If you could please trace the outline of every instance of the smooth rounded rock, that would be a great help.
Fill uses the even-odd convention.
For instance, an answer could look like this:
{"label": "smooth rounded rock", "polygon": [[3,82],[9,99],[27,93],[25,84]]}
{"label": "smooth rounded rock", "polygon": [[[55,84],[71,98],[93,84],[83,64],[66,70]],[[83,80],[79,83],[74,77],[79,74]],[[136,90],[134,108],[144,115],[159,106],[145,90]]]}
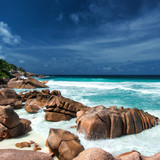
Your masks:
{"label": "smooth rounded rock", "polygon": [[116,159],[112,156],[113,155],[107,152],[102,149],[98,148],[89,148],[87,149],[82,152],[75,158],[72,160],[114,160]]}

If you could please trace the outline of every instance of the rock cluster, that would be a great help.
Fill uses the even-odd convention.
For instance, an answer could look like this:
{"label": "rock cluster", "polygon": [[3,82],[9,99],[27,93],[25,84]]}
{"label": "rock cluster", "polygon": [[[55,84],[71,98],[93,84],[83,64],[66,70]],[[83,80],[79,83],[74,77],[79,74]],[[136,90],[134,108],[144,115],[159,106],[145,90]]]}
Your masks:
{"label": "rock cluster", "polygon": [[82,152],[84,149],[84,148],[80,143],[80,141],[78,137],[68,131],[60,129],[55,129],[51,128],[49,132],[48,138],[47,139],[46,144],[48,147],[50,151],[53,155],[57,156],[59,160],[73,160],[73,158],[77,157],[81,151]]}
{"label": "rock cluster", "polygon": [[46,85],[31,77],[27,77],[26,79],[23,79],[19,77],[15,77],[17,78],[13,78],[7,83],[7,87],[10,88],[15,88],[28,89],[43,88],[48,88],[48,86],[46,86]]}
{"label": "rock cluster", "polygon": [[17,137],[22,135],[30,131],[31,130],[31,126],[29,125],[32,123],[28,120],[24,119],[20,119],[16,112],[15,113],[12,107],[8,105],[9,106],[0,106],[0,138],[1,140],[9,138]]}
{"label": "rock cluster", "polygon": [[153,127],[157,124],[158,124],[159,119],[157,117],[153,116],[148,113],[141,110],[135,109],[137,108],[131,109],[124,109],[122,106],[119,110],[115,107],[106,108],[103,106],[97,106],[85,111],[81,111],[77,113],[77,121],[76,119],[77,125],[77,129],[79,133],[84,133],[87,139],[94,139],[109,138],[113,138],[118,137],[124,135],[134,134],[139,133],[146,129]]}
{"label": "rock cluster", "polygon": [[58,91],[54,90],[51,92],[47,89],[46,90],[42,90],[41,92],[36,90],[32,91],[29,92],[24,94],[22,93],[18,94],[20,95],[23,102],[27,102],[25,104],[25,110],[30,113],[37,113],[38,111],[39,110],[44,107],[48,105],[47,104],[48,100],[54,96],[59,96],[62,94]]}
{"label": "rock cluster", "polygon": [[11,105],[14,109],[18,109],[22,107],[22,102],[20,96],[18,96],[14,90],[5,88],[6,89],[0,89],[0,105],[4,105],[2,106],[7,105]]}
{"label": "rock cluster", "polygon": [[83,105],[82,103],[74,101],[68,98],[62,97],[60,91],[54,90],[51,93],[47,88],[46,90],[38,91],[29,92],[24,94],[21,94],[22,101],[26,101],[25,106],[25,110],[30,113],[35,113],[41,108],[46,106],[46,109],[44,109],[45,115],[45,120],[50,121],[55,121],[53,122],[64,120],[69,120],[76,117],[76,113],[81,110],[85,110],[89,108],[88,107]]}
{"label": "rock cluster", "polygon": [[55,96],[50,99],[49,100],[47,104],[46,109],[44,109],[45,115],[45,120],[50,121],[56,122],[57,121],[65,120],[69,120],[76,117],[76,113],[81,110],[85,110],[89,108],[85,106],[82,103],[78,102],[76,102],[68,98],[66,98],[62,96]]}
{"label": "rock cluster", "polygon": [[0,159],[3,160],[53,160],[53,158],[49,155],[45,153],[40,152],[36,152],[28,150],[24,150],[8,149],[0,149]]}

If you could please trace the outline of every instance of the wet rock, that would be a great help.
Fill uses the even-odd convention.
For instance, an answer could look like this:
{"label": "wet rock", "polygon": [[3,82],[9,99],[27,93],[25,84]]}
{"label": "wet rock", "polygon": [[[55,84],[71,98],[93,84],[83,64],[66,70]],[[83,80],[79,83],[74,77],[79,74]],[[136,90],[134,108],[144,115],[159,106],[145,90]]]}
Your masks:
{"label": "wet rock", "polygon": [[37,113],[41,108],[39,106],[35,105],[30,105],[26,107],[25,106],[25,110],[30,113]]}
{"label": "wet rock", "polygon": [[24,94],[20,94],[22,101],[26,101],[25,106],[26,111],[31,112],[33,111],[31,110],[37,110],[34,108],[42,108],[46,106],[46,109],[44,109],[45,115],[45,120],[55,122],[63,120],[69,120],[76,117],[76,113],[81,110],[85,110],[89,108],[88,107],[79,102],[74,101],[68,98],[63,97],[60,92],[61,91],[53,90],[51,93],[47,88],[46,90],[38,91],[29,92]]}
{"label": "wet rock", "polygon": [[98,106],[88,109],[90,110],[85,111],[81,111],[77,113],[77,121],[76,119],[77,125],[77,129],[79,133],[84,133],[87,139],[94,139],[109,138],[113,138],[128,134],[134,134],[139,133],[146,129],[153,127],[157,124],[158,124],[159,119],[157,117],[153,116],[146,112],[144,112],[135,108],[133,109],[126,109],[122,108],[118,109],[114,107],[107,108],[101,105],[102,106]]}
{"label": "wet rock", "polygon": [[37,151],[42,149],[39,147],[34,147],[33,151]]}
{"label": "wet rock", "polygon": [[87,110],[88,108],[88,107],[83,105],[82,103],[74,101],[68,98],[66,98],[62,96],[55,96],[51,98],[50,98],[48,102],[47,101],[47,106],[45,110],[44,108],[45,116],[45,120],[50,121],[54,121],[52,122],[64,120],[69,120],[76,117],[76,113],[81,110]]}
{"label": "wet rock", "polygon": [[35,142],[31,140],[30,141],[29,143],[31,144],[34,144]]}
{"label": "wet rock", "polygon": [[29,77],[25,79],[19,78],[21,77],[15,77],[17,78],[12,78],[7,84],[8,88],[15,88],[28,89],[43,88],[48,88],[48,86],[46,86],[46,85],[31,77]]}
{"label": "wet rock", "polygon": [[148,157],[141,155],[139,152],[135,151],[129,151],[131,152],[127,152],[120,155],[116,157],[115,156],[116,160],[160,160],[160,152],[155,155]]}
{"label": "wet rock", "polygon": [[66,121],[71,119],[74,118],[69,115],[61,113],[51,112],[46,112],[45,116],[45,120],[55,122],[62,121]]}
{"label": "wet rock", "polygon": [[45,153],[41,152],[36,152],[28,150],[24,150],[8,149],[0,149],[0,159],[3,160],[23,160],[21,159],[26,160],[53,160],[53,158],[49,155]]}
{"label": "wet rock", "polygon": [[115,158],[109,153],[99,148],[90,148],[88,149],[87,149],[83,151],[75,158],[72,160],[115,160]]}
{"label": "wet rock", "polygon": [[31,129],[31,125],[30,127],[31,122],[28,120],[24,119],[20,119],[16,112],[15,113],[12,107],[8,105],[9,106],[0,106],[0,138],[3,139],[11,138],[20,136],[24,134],[29,132]]}
{"label": "wet rock", "polygon": [[80,143],[80,141],[78,137],[68,131],[60,129],[55,129],[51,128],[49,132],[49,134],[46,143],[49,148],[50,152],[56,156],[57,156],[59,160],[72,160],[74,158],[78,156],[78,154],[84,150],[84,148]]}
{"label": "wet rock", "polygon": [[17,95],[15,91],[11,89],[6,88],[4,89],[0,89],[0,105],[4,105],[2,106],[7,105],[11,105],[14,109],[18,109],[22,107],[22,101],[19,95]]}
{"label": "wet rock", "polygon": [[15,146],[19,148],[30,147],[31,147],[30,143],[26,142],[19,142],[21,143],[16,143]]}

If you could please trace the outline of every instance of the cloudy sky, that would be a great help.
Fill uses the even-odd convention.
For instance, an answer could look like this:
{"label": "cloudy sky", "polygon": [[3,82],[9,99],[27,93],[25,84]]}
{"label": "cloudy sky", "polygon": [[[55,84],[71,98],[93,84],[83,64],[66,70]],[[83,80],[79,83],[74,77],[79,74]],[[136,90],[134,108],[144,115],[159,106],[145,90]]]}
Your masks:
{"label": "cloudy sky", "polygon": [[82,75],[89,74],[93,75],[98,74],[160,74],[160,0],[0,0],[0,58],[4,59],[11,63],[24,68],[28,71],[41,74],[73,74],[78,74]]}

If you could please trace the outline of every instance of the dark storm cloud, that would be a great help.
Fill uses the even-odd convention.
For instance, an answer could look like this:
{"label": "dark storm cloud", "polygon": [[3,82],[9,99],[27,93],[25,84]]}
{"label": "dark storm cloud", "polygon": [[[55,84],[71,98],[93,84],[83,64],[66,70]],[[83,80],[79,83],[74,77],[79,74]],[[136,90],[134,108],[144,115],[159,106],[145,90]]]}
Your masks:
{"label": "dark storm cloud", "polygon": [[0,1],[0,21],[8,26],[7,31],[13,35],[15,35],[21,39],[19,46],[15,45],[1,45],[0,52],[2,58],[4,57],[9,61],[18,65],[22,65],[27,69],[38,73],[57,74],[139,74],[144,74],[145,70],[149,70],[148,74],[160,74],[157,67],[160,61],[160,45],[160,30],[159,32],[160,24],[160,2],[157,0],[120,0],[83,0],[79,1],[71,0],[31,0],[19,0],[11,1],[7,0],[5,1]]}

